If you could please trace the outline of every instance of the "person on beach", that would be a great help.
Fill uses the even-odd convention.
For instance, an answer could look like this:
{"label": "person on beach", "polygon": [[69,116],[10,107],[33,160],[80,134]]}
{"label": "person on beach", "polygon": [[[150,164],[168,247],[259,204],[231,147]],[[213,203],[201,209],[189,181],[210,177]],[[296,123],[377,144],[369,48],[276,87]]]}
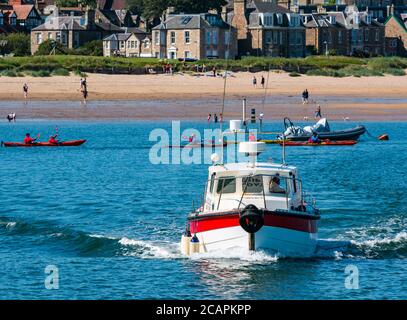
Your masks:
{"label": "person on beach", "polygon": [[214,66],[212,70],[213,74],[213,77],[217,77],[217,70],[215,66]]}
{"label": "person on beach", "polygon": [[318,103],[317,109],[315,111],[315,120],[317,117],[322,118],[321,112],[321,108],[319,104]]}
{"label": "person on beach", "polygon": [[223,122],[223,115],[221,112],[219,116],[219,120],[222,124]]}
{"label": "person on beach", "polygon": [[212,116],[213,115],[209,114],[207,120],[209,123],[211,120]]}
{"label": "person on beach", "polygon": [[37,139],[36,138],[32,138],[30,135],[30,133],[27,133],[24,139],[24,144],[25,144],[29,145],[34,143]]}
{"label": "person on beach", "polygon": [[23,88],[23,90],[25,101],[28,97],[28,87],[27,83],[24,83]]}
{"label": "person on beach", "polygon": [[55,144],[55,145],[59,144],[59,140],[56,139],[58,135],[59,134],[57,134],[50,136],[50,137],[48,141],[50,144]]}
{"label": "person on beach", "polygon": [[303,104],[308,104],[309,94],[307,89],[305,89],[302,94],[302,100]]}
{"label": "person on beach", "polygon": [[254,88],[255,87],[256,89],[257,85],[257,79],[254,75],[252,82]]}
{"label": "person on beach", "polygon": [[261,78],[261,83],[263,90],[265,87],[265,79],[263,75]]}
{"label": "person on beach", "polygon": [[217,123],[218,122],[218,118],[217,114],[214,114],[214,122]]}
{"label": "person on beach", "polygon": [[8,114],[6,118],[10,123],[11,121],[16,122],[16,113],[10,113],[12,114]]}
{"label": "person on beach", "polygon": [[86,104],[87,102],[88,93],[87,88],[88,87],[84,86],[81,91],[83,96],[83,103]]}

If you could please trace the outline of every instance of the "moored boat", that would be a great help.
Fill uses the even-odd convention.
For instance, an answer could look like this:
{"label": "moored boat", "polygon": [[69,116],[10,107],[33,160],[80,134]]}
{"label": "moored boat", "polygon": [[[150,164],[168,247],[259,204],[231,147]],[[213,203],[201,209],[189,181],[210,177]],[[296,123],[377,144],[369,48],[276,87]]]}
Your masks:
{"label": "moored boat", "polygon": [[322,119],[313,126],[307,126],[303,128],[296,126],[290,119],[286,118],[284,120],[285,132],[277,137],[281,140],[286,139],[293,141],[307,141],[311,137],[314,132],[318,132],[318,137],[322,140],[342,141],[345,140],[358,140],[360,136],[366,132],[366,128],[362,125],[359,125],[353,128],[332,131],[328,123],[327,119]]}
{"label": "moored boat", "polygon": [[[250,162],[230,163],[224,164],[216,163],[210,167],[203,205],[189,214],[185,231],[181,240],[181,251],[187,255],[232,248],[243,248],[249,250],[257,250],[261,249],[273,252],[281,256],[300,257],[312,256],[315,252],[317,243],[317,223],[320,217],[313,201],[307,201],[302,190],[302,185],[297,168],[286,164],[268,163],[256,163],[256,156],[265,150],[265,144],[261,142],[241,142],[238,151],[250,156]],[[212,160],[217,163],[219,156],[214,153]]]}
{"label": "moored boat", "polygon": [[85,140],[74,140],[70,141],[64,141],[54,144],[55,143],[43,142],[35,142],[31,144],[27,144],[16,142],[2,142],[2,146],[7,147],[62,147],[75,146],[79,146],[85,143],[87,141]]}

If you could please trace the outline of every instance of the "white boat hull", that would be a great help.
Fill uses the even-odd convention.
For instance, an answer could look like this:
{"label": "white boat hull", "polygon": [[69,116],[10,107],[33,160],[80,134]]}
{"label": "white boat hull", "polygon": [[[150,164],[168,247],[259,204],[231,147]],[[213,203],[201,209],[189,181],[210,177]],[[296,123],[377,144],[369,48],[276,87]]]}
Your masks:
{"label": "white boat hull", "polygon": [[[255,244],[255,249],[269,251],[280,256],[289,257],[308,257],[315,254],[317,242],[317,234],[276,227],[264,226],[260,231],[254,234]],[[243,248],[249,250],[249,239],[250,235],[239,226],[224,228],[201,232],[196,234],[199,240],[200,246],[200,253],[206,252],[210,252],[232,248]]]}

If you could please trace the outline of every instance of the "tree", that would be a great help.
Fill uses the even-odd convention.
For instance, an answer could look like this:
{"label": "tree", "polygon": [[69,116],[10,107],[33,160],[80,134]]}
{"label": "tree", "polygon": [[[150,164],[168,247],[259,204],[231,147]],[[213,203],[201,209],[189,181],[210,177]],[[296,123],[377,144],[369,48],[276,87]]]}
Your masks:
{"label": "tree", "polygon": [[30,55],[30,36],[22,33],[12,33],[12,34],[0,36],[0,50],[1,54],[8,54],[12,53],[16,56],[25,56]]}
{"label": "tree", "polygon": [[216,9],[220,10],[222,6],[226,4],[226,0],[126,0],[127,7],[135,13],[143,15],[143,17],[147,19],[152,20],[160,18],[166,9],[171,6],[174,7],[176,12],[193,13],[204,13],[211,9]]}
{"label": "tree", "polygon": [[38,49],[35,54],[38,55],[50,55],[51,53],[60,54],[64,54],[66,53],[62,45],[58,42],[54,40],[46,40],[39,45]]}
{"label": "tree", "polygon": [[56,0],[55,3],[56,6],[60,8],[61,7],[74,7],[78,6],[78,0]]}

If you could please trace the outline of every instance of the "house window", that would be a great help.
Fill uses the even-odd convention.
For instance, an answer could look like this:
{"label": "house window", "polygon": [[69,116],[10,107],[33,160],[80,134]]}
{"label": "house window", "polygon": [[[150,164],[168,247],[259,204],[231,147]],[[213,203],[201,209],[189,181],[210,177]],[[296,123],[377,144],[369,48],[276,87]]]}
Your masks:
{"label": "house window", "polygon": [[274,44],[278,44],[278,35],[279,35],[277,31],[274,31],[273,34],[273,42]]}
{"label": "house window", "polygon": [[301,32],[297,32],[296,35],[297,33],[297,44],[300,45],[303,43],[303,37]]}
{"label": "house window", "polygon": [[56,41],[59,42],[61,41],[61,32],[57,32],[56,35]]}
{"label": "house window", "polygon": [[13,17],[9,20],[11,21],[11,25],[16,26],[17,23],[16,18]]}
{"label": "house window", "polygon": [[341,44],[343,43],[343,32],[342,31],[338,31],[338,43]]}
{"label": "house window", "polygon": [[184,54],[184,56],[186,59],[191,58],[191,52],[189,51],[185,51]]}
{"label": "house window", "polygon": [[281,13],[278,13],[277,16],[277,22],[278,24],[282,24],[282,22],[283,18]]}
{"label": "house window", "polygon": [[73,38],[74,43],[74,47],[79,47],[80,45],[79,37],[79,33],[77,32],[75,32],[73,36],[74,36],[74,40]]}
{"label": "house window", "polygon": [[52,32],[48,32],[48,40],[50,40],[54,37],[53,36]]}
{"label": "house window", "polygon": [[191,40],[190,35],[190,31],[185,31],[184,34],[184,39],[186,44],[190,44]]}
{"label": "house window", "polygon": [[207,31],[206,34],[206,42],[207,44],[211,44],[212,40],[212,33],[211,31]]}
{"label": "house window", "polygon": [[368,42],[369,40],[369,31],[367,28],[365,31],[365,42]]}
{"label": "house window", "polygon": [[42,33],[36,33],[36,42],[37,44],[41,44],[42,42]]}
{"label": "house window", "polygon": [[170,41],[172,45],[174,45],[176,41],[176,35],[174,31],[173,30],[170,34]]}
{"label": "house window", "polygon": [[366,18],[366,22],[367,24],[371,24],[372,15],[371,17],[371,15],[367,15]]}
{"label": "house window", "polygon": [[125,48],[125,42],[124,41],[120,41],[120,48],[123,49]]}
{"label": "house window", "polygon": [[154,33],[155,43],[155,45],[160,45],[160,32],[158,31]]}
{"label": "house window", "polygon": [[0,25],[3,25],[4,23],[4,19],[1,15],[0,20]]}
{"label": "house window", "polygon": [[266,15],[265,17],[264,15],[263,24],[266,26],[272,26],[273,24],[273,17],[268,15]]}
{"label": "house window", "polygon": [[395,48],[397,47],[397,39],[392,39],[390,42],[390,47]]}
{"label": "house window", "polygon": [[224,38],[225,45],[228,45],[226,46],[230,45],[230,33],[229,31],[225,31],[224,35],[225,39]]}
{"label": "house window", "polygon": [[143,45],[144,43],[144,48],[149,48],[150,46],[150,42],[147,38],[145,41],[144,39]]}
{"label": "house window", "polygon": [[375,34],[375,41],[379,41],[379,31],[380,30],[376,29]]}
{"label": "house window", "polygon": [[105,48],[108,49],[109,49],[109,41],[105,41]]}
{"label": "house window", "polygon": [[61,43],[64,45],[68,44],[67,43],[67,35],[64,31],[61,35],[62,36],[61,39]]}
{"label": "house window", "polygon": [[272,32],[270,31],[266,31],[265,34],[265,43],[267,44],[271,44],[273,39],[272,38]]}
{"label": "house window", "polygon": [[212,34],[213,36],[213,44],[216,45],[218,44],[218,32],[216,29],[215,32],[214,30]]}

